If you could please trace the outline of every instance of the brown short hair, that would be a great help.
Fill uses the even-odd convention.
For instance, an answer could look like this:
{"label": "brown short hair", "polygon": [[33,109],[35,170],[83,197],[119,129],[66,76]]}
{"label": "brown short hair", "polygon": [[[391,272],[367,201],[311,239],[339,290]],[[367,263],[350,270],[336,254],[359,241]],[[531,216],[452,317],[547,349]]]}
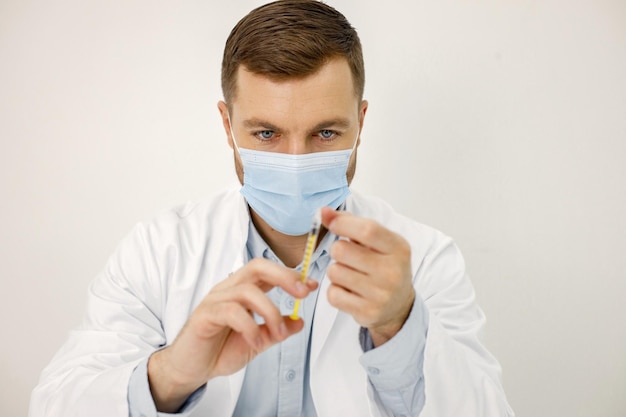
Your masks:
{"label": "brown short hair", "polygon": [[280,0],[256,8],[238,22],[231,32],[226,42],[222,64],[222,88],[225,101],[230,105],[236,94],[236,80],[238,67],[242,65],[251,72],[277,80],[305,77],[314,73],[332,58],[344,57],[350,66],[353,78],[355,92],[360,101],[363,95],[365,77],[361,44],[356,31],[342,14],[330,6],[315,0]]}

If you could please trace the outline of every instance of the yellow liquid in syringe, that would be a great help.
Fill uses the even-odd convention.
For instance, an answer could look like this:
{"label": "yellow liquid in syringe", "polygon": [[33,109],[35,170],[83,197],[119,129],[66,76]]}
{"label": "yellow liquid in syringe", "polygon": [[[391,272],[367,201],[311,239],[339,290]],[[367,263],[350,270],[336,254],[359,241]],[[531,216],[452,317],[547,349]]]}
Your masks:
{"label": "yellow liquid in syringe", "polygon": [[[310,262],[321,227],[321,214],[319,210],[314,217],[312,226],[308,236],[303,259],[301,275],[301,281],[305,282],[307,278],[309,266]],[[297,320],[299,317],[298,313],[300,304],[300,299],[296,299],[295,302],[293,311],[290,317],[293,320]]]}

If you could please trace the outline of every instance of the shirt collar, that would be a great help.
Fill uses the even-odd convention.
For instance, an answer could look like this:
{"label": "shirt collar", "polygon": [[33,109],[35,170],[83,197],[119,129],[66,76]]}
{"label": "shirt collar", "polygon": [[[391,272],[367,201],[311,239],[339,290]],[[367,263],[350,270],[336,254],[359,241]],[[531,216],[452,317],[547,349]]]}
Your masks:
{"label": "shirt collar", "polygon": [[[264,258],[283,265],[282,261],[277,257],[269,246],[261,236],[253,223],[250,216],[249,225],[249,231],[246,245],[248,257],[248,260],[255,258]],[[330,260],[326,258],[333,242],[337,240],[337,236],[327,232],[326,234],[314,252],[311,258],[311,264],[323,260],[321,267],[323,270]],[[344,211],[345,209],[345,202],[339,206],[337,210]],[[301,267],[301,263],[294,269],[299,270]]]}

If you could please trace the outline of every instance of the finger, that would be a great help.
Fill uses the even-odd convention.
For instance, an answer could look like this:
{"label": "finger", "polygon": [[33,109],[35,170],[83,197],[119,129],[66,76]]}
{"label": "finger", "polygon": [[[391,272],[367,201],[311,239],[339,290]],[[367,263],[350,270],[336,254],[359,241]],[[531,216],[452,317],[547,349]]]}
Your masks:
{"label": "finger", "polygon": [[251,313],[255,313],[262,317],[275,339],[282,340],[287,336],[285,329],[282,328],[282,317],[278,309],[259,287],[251,283],[233,286],[216,294],[212,301],[215,302],[236,302],[240,304]]}
{"label": "finger", "polygon": [[357,294],[350,292],[345,288],[331,283],[327,291],[327,298],[330,304],[336,308],[352,316],[362,327],[367,327],[370,323],[364,315],[367,314],[368,310],[373,310],[364,307],[366,304],[364,299]]}
{"label": "finger", "polygon": [[340,212],[330,213],[324,209],[322,219],[324,224],[332,234],[350,239],[381,253],[392,253],[398,245],[402,243],[403,239],[397,234],[385,228],[374,220],[358,217],[346,212]]}
{"label": "finger", "polygon": [[332,263],[327,270],[327,275],[332,284],[343,288],[350,292],[355,294],[363,298],[371,298],[375,294],[375,289],[367,276],[344,265],[337,263]]}
{"label": "finger", "polygon": [[245,283],[253,283],[266,292],[272,288],[278,286],[291,295],[298,298],[304,298],[313,290],[317,287],[317,283],[313,280],[308,279],[303,283],[298,272],[262,258],[255,258],[228,278],[232,284]]}
{"label": "finger", "polygon": [[[250,284],[233,288],[233,295],[244,307],[263,318],[265,325],[269,330],[274,340],[279,341],[285,340],[292,332],[293,326],[288,326],[284,323],[289,323],[294,320],[285,321],[285,317],[280,314],[280,311],[272,301],[257,287],[253,284]],[[317,287],[317,281],[313,281]]]}
{"label": "finger", "polygon": [[297,333],[303,329],[304,325],[303,321],[300,319],[294,320],[287,317],[282,317],[283,322],[286,330],[286,334],[284,338],[280,339],[277,339],[272,336],[271,332],[266,325],[260,325],[259,328],[260,329],[259,336],[259,350],[262,351],[267,349],[272,346]]}
{"label": "finger", "polygon": [[290,336],[302,330],[304,326],[304,323],[302,319],[293,320],[293,319],[288,316],[283,316],[283,323],[284,323],[286,328],[287,328],[288,335]]}
{"label": "finger", "polygon": [[251,315],[241,304],[234,302],[225,302],[215,306],[209,313],[208,309],[203,320],[219,325],[232,328],[236,332],[240,334],[249,345],[255,349],[258,349],[260,344],[260,337],[259,327]]}
{"label": "finger", "polygon": [[331,245],[330,252],[330,256],[334,261],[359,272],[365,273],[372,270],[376,265],[380,254],[355,242],[344,240],[338,240]]}
{"label": "finger", "polygon": [[333,208],[327,207],[322,207],[321,210],[321,214],[322,224],[327,228],[334,219],[339,215],[340,211],[332,209]]}

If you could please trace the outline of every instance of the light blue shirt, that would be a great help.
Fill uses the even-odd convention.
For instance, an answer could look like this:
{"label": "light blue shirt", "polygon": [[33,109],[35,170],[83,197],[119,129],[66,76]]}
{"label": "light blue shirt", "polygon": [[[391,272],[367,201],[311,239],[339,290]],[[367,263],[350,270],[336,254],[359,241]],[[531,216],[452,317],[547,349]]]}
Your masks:
{"label": "light blue shirt", "polygon": [[[318,290],[302,300],[299,312],[305,325],[302,331],[261,353],[248,364],[240,394],[233,417],[266,416],[294,416],[317,417],[311,394],[309,380],[310,336],[313,323]],[[423,361],[428,322],[428,312],[422,299],[417,295],[410,314],[401,331],[386,343],[375,349],[368,331],[362,328],[360,334],[354,336],[359,338],[364,354],[358,359],[367,372],[370,383],[387,409],[395,416],[417,416],[423,407],[425,399],[424,390]],[[204,386],[192,394],[177,414],[158,413],[153,402],[147,378],[147,357],[135,370],[130,378],[128,399],[131,417],[188,416],[202,397]],[[314,252],[309,269],[309,277],[320,282],[331,260],[329,250],[337,236],[327,234]],[[283,265],[250,222],[247,249],[248,260],[259,256]],[[279,309],[282,315],[289,315],[293,310],[294,298],[279,288],[274,288],[266,294]],[[262,322],[262,318],[254,317],[258,322]],[[301,270],[301,264],[296,269]]]}
{"label": "light blue shirt", "polygon": [[[299,314],[305,324],[302,331],[263,352],[248,364],[242,388],[233,417],[266,416],[288,417],[292,416],[317,417],[311,394],[309,382],[309,365],[310,337],[318,292],[317,290],[301,301]],[[327,234],[313,253],[308,273],[309,278],[320,282],[330,261],[328,252],[335,237]],[[257,232],[254,226],[251,222],[247,244],[248,260],[261,257],[283,265],[282,261],[277,257]],[[266,294],[279,309],[283,316],[292,314],[295,301],[293,297],[276,286]],[[267,380],[276,381],[276,384],[258,383]],[[302,263],[295,268],[301,272]],[[263,321],[256,317],[258,323]]]}

